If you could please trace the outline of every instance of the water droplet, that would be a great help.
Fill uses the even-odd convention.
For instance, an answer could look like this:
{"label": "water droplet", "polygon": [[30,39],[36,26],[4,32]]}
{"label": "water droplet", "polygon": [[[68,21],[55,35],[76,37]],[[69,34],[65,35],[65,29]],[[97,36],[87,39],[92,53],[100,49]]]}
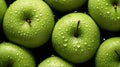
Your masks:
{"label": "water droplet", "polygon": [[66,29],[66,32],[68,32],[68,29]]}
{"label": "water droplet", "polygon": [[38,10],[33,10],[35,12]]}
{"label": "water droplet", "polygon": [[87,44],[87,42],[83,43],[86,44]]}
{"label": "water droplet", "polygon": [[80,45],[77,45],[77,48],[80,48]]}
{"label": "water droplet", "polygon": [[106,3],[106,6],[108,6],[108,3]]}
{"label": "water droplet", "polygon": [[66,42],[69,40],[67,39],[63,40]]}
{"label": "water droplet", "polygon": [[40,16],[37,15],[34,17],[38,18]]}
{"label": "water droplet", "polygon": [[47,64],[48,63],[51,61],[47,60]]}
{"label": "water droplet", "polygon": [[77,51],[77,49],[74,50]]}
{"label": "water droplet", "polygon": [[87,27],[88,27],[88,25],[84,25]]}
{"label": "water droplet", "polygon": [[107,14],[110,14],[109,10],[108,12],[107,10]]}
{"label": "water droplet", "polygon": [[38,21],[41,19],[36,19]]}
{"label": "water droplet", "polygon": [[63,33],[60,34],[63,35]]}
{"label": "water droplet", "polygon": [[15,54],[18,56],[19,54],[20,53]]}
{"label": "water droplet", "polygon": [[42,14],[39,14],[39,16],[42,16]]}
{"label": "water droplet", "polygon": [[62,65],[61,63],[60,67],[64,67],[63,63]]}
{"label": "water droplet", "polygon": [[92,40],[92,42],[95,42],[95,40]]}
{"label": "water droplet", "polygon": [[62,36],[63,40],[65,37],[66,36]]}
{"label": "water droplet", "polygon": [[106,7],[105,9],[107,10],[109,8]]}
{"label": "water droplet", "polygon": [[82,52],[85,50],[81,49]]}
{"label": "water droplet", "polygon": [[68,44],[63,44],[64,47],[68,46],[66,45]]}
{"label": "water droplet", "polygon": [[60,30],[61,30],[61,28],[57,28]]}
{"label": "water droplet", "polygon": [[120,19],[120,17],[117,17],[117,19]]}

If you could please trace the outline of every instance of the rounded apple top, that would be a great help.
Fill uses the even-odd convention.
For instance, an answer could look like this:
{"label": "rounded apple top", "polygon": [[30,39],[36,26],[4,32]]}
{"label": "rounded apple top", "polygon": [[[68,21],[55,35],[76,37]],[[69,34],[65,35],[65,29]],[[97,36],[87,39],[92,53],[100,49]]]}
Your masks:
{"label": "rounded apple top", "polygon": [[45,0],[45,2],[49,4],[53,9],[58,11],[61,12],[67,12],[72,11],[81,7],[87,0]]}
{"label": "rounded apple top", "polygon": [[6,13],[4,17],[3,26],[4,31],[6,36],[9,40],[13,42],[29,48],[34,48],[39,47],[44,44],[48,41],[51,35],[54,25],[55,21],[54,22],[54,17],[51,9],[50,8],[44,1],[40,0],[17,0],[11,4]]}
{"label": "rounded apple top", "polygon": [[68,14],[64,16],[60,19],[59,19],[54,28],[52,35],[52,42],[53,46],[57,53],[66,59],[70,61],[75,63],[79,63],[84,62],[90,59],[95,53],[99,45],[100,41],[100,32],[98,27],[94,21],[86,14],[82,13],[72,13]]}
{"label": "rounded apple top", "polygon": [[52,56],[50,57],[49,57],[42,61],[38,66],[39,67],[72,67],[74,66],[61,58],[56,56]]}

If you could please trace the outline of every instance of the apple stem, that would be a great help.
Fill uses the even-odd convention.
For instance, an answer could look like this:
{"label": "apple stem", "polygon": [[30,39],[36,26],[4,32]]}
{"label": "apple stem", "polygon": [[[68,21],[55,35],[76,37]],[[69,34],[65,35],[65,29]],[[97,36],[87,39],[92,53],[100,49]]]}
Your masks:
{"label": "apple stem", "polygon": [[120,61],[120,56],[118,52],[115,50],[115,52],[118,56]]}
{"label": "apple stem", "polygon": [[117,3],[115,2],[114,1],[113,5],[116,12],[117,12]]}
{"label": "apple stem", "polygon": [[[31,20],[28,18],[26,18],[26,22],[30,24],[31,23]],[[30,25],[30,26],[31,26],[32,25]]]}
{"label": "apple stem", "polygon": [[80,20],[78,20],[77,27],[74,34],[75,37],[78,37],[79,33],[78,35],[78,30],[80,22]]}

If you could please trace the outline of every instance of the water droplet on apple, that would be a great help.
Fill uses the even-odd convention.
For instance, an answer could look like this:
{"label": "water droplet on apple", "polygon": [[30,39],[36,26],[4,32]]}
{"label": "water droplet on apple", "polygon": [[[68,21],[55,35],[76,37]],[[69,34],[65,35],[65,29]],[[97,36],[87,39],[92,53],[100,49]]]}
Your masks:
{"label": "water droplet on apple", "polygon": [[108,3],[106,3],[106,6],[108,6]]}
{"label": "water droplet on apple", "polygon": [[63,33],[60,34],[63,35]]}
{"label": "water droplet on apple", "polygon": [[61,30],[60,26],[58,29]]}
{"label": "water droplet on apple", "polygon": [[76,52],[78,49],[75,49]]}
{"label": "water droplet on apple", "polygon": [[68,29],[64,30],[67,32],[68,32]]}
{"label": "water droplet on apple", "polygon": [[38,10],[33,10],[35,12]]}
{"label": "water droplet on apple", "polygon": [[51,61],[48,60],[45,62],[49,63]]}
{"label": "water droplet on apple", "polygon": [[63,44],[64,47],[68,46],[66,45],[68,44]]}
{"label": "water droplet on apple", "polygon": [[42,16],[42,14],[39,14],[39,16]]}
{"label": "water droplet on apple", "polygon": [[105,9],[107,10],[109,8],[106,7]]}
{"label": "water droplet on apple", "polygon": [[120,19],[120,17],[117,17],[117,19]]}
{"label": "water droplet on apple", "polygon": [[110,14],[109,10],[108,12],[107,10],[107,14]]}
{"label": "water droplet on apple", "polygon": [[41,19],[36,19],[38,21]]}
{"label": "water droplet on apple", "polygon": [[66,36],[62,36],[63,40],[65,37]]}
{"label": "water droplet on apple", "polygon": [[37,15],[34,17],[38,18],[40,16]]}
{"label": "water droplet on apple", "polygon": [[95,40],[92,40],[92,42],[95,42]]}
{"label": "water droplet on apple", "polygon": [[60,67],[64,67],[63,63],[62,65],[61,63]]}
{"label": "water droplet on apple", "polygon": [[88,27],[88,25],[84,25],[87,27]]}
{"label": "water droplet on apple", "polygon": [[81,49],[82,52],[85,50]]}
{"label": "water droplet on apple", "polygon": [[88,42],[84,42],[85,46],[87,43]]}
{"label": "water droplet on apple", "polygon": [[100,7],[97,6],[96,8],[98,9]]}
{"label": "water droplet on apple", "polygon": [[80,48],[80,45],[77,45],[77,48]]}
{"label": "water droplet on apple", "polygon": [[66,42],[69,40],[67,39],[63,40]]}

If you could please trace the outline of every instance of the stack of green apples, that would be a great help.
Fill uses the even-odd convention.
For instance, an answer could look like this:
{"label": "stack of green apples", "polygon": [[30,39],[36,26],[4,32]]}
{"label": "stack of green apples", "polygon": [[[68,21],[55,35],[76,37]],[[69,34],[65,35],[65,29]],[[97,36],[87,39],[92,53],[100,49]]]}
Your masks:
{"label": "stack of green apples", "polygon": [[120,65],[120,31],[120,0],[0,0],[0,35],[0,67],[119,67]]}

